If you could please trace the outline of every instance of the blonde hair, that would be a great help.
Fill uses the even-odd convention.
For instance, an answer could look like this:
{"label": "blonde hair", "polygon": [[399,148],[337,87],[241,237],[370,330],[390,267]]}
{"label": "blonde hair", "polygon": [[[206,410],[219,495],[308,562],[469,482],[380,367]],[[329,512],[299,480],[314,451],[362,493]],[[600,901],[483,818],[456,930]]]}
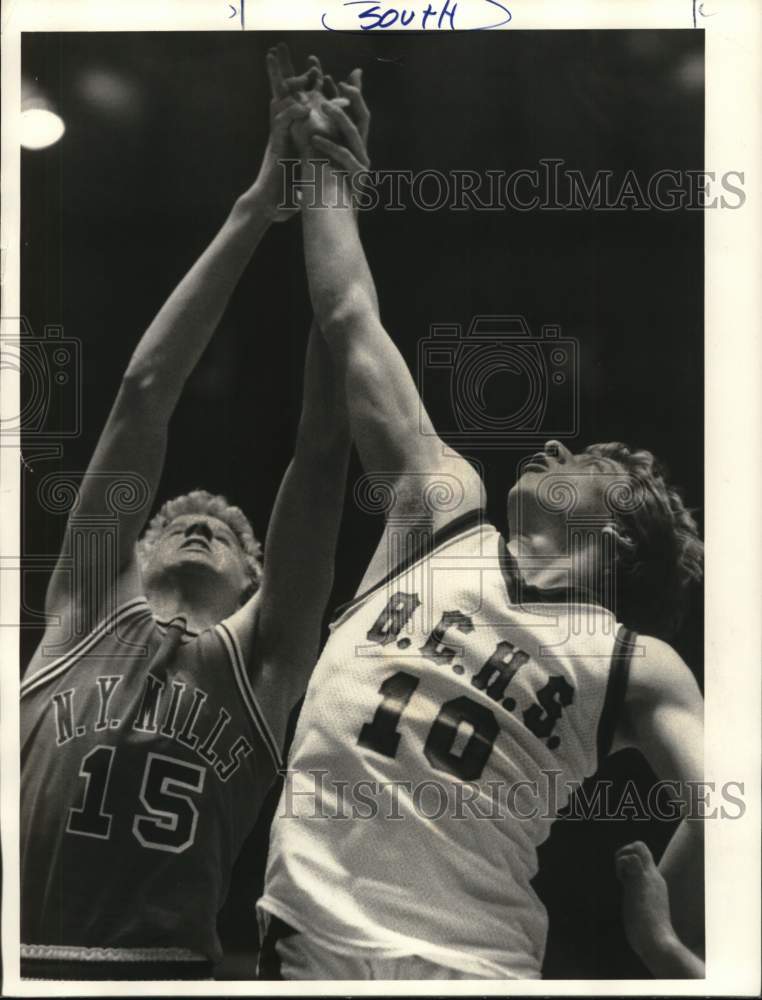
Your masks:
{"label": "blonde hair", "polygon": [[149,558],[151,551],[168,525],[179,516],[190,514],[206,514],[223,522],[234,532],[241,547],[250,584],[244,591],[241,600],[242,604],[259,588],[262,574],[261,545],[255,536],[250,523],[239,507],[230,505],[226,497],[212,494],[205,490],[195,490],[165,502],[150,521],[143,535],[137,543],[138,560],[143,563]]}
{"label": "blonde hair", "polygon": [[590,445],[585,453],[613,460],[621,465],[632,480],[633,490],[639,500],[630,509],[616,513],[618,554],[616,588],[617,614],[630,628],[665,639],[672,638],[684,621],[688,606],[691,585],[703,579],[703,545],[693,513],[686,507],[678,490],[668,482],[666,469],[649,450],[632,450],[620,441]]}

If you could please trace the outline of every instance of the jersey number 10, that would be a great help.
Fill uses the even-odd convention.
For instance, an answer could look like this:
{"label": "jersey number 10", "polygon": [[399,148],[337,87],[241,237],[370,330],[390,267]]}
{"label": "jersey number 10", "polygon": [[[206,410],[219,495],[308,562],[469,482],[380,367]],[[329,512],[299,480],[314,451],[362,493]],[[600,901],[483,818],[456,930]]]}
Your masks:
{"label": "jersey number 10", "polygon": [[[424,754],[432,767],[447,772],[464,781],[479,780],[492,750],[499,728],[497,720],[490,709],[464,695],[443,703],[424,744]],[[358,740],[359,745],[391,758],[395,757],[400,739],[397,726],[401,716],[419,683],[419,677],[400,671],[386,679],[378,689],[383,698],[371,722],[363,724]],[[453,747],[462,722],[469,723],[473,731],[461,754],[453,753]]]}

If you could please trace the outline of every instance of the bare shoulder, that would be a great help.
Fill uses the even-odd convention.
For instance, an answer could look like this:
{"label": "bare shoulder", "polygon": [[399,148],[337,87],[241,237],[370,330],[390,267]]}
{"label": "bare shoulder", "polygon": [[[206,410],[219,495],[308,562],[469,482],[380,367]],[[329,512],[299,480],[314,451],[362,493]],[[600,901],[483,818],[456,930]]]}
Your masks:
{"label": "bare shoulder", "polygon": [[687,664],[670,645],[654,637],[642,636],[637,638],[637,649],[632,659],[625,697],[614,738],[612,751],[634,746],[643,754],[658,777],[671,779],[700,778],[702,773],[703,715],[703,700],[697,683]]}
{"label": "bare shoulder", "polygon": [[483,507],[486,501],[485,487],[479,474],[469,461],[456,453],[446,454],[443,443],[438,440],[438,447],[431,448],[434,453],[426,466],[417,471],[408,469],[397,476],[393,486],[389,514],[418,512],[435,531],[470,510]]}
{"label": "bare shoulder", "polygon": [[137,560],[133,556],[113,580],[94,579],[94,572],[88,566],[80,575],[80,580],[92,584],[96,582],[102,584],[99,590],[95,585],[74,588],[71,584],[73,569],[61,570],[59,564],[48,586],[45,603],[46,626],[42,637],[31,659],[23,670],[23,677],[27,679],[43,667],[70,653],[96,631],[116,621],[136,599],[145,596]]}
{"label": "bare shoulder", "polygon": [[255,641],[257,629],[261,599],[261,588],[229,617],[223,623],[226,627],[235,637],[250,675],[253,668],[257,645]]}
{"label": "bare shoulder", "polygon": [[659,703],[680,704],[688,706],[702,703],[701,694],[694,676],[689,667],[673,647],[664,641],[652,636],[637,636],[637,653],[633,656],[627,689],[626,702],[644,706]]}
{"label": "bare shoulder", "polygon": [[638,635],[635,652],[632,658],[624,700],[612,746],[613,751],[633,746],[641,750],[650,761],[658,763],[659,748],[665,741],[665,734],[670,734],[669,740],[682,731],[688,739],[689,731],[701,729],[703,717],[703,700],[697,683],[689,667],[678,653],[667,643],[655,637]]}
{"label": "bare shoulder", "polygon": [[[265,569],[260,589],[229,617],[223,623],[228,632],[232,633],[239,648],[250,680],[256,689],[274,686],[289,697],[292,688],[301,694],[306,684],[302,679],[305,669],[311,670],[316,659],[316,649],[303,639],[299,642],[299,632],[295,643],[293,635],[286,635],[283,627],[274,625],[262,611],[262,596],[268,582]],[[283,619],[289,621],[287,614]]]}
{"label": "bare shoulder", "polygon": [[290,712],[303,694],[316,659],[316,651],[305,644],[309,652],[300,659],[296,654],[289,656],[286,651],[287,647],[281,636],[272,634],[272,629],[263,623],[261,594],[266,584],[266,570],[261,588],[224,623],[225,628],[233,634],[239,647],[252,691],[261,712],[268,725],[281,752],[284,748]]}
{"label": "bare shoulder", "polygon": [[[444,447],[440,441],[436,462],[420,472],[407,471],[396,476],[393,482],[387,484],[388,495],[385,513],[388,523],[358,587],[355,596],[365,593],[396,570],[411,545],[415,549],[440,537],[441,533],[452,529],[454,523],[486,508],[486,491],[481,477],[468,460],[457,454],[444,455]],[[390,527],[396,521],[398,527]]]}

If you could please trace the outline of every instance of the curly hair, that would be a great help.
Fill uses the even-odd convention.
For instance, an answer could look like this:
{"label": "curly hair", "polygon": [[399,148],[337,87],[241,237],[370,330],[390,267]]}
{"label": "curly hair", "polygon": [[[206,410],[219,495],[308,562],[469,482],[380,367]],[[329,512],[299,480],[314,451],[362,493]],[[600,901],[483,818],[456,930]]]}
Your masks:
{"label": "curly hair", "polygon": [[142,563],[150,557],[150,553],[165,529],[175,518],[188,514],[204,514],[214,517],[223,522],[234,532],[242,549],[245,564],[250,583],[242,594],[241,604],[259,589],[262,574],[261,545],[255,536],[250,523],[239,507],[230,505],[226,497],[212,494],[205,490],[195,490],[165,502],[151,520],[137,545],[138,559]]}
{"label": "curly hair", "polygon": [[590,445],[585,453],[612,460],[622,466],[632,481],[634,501],[628,510],[616,512],[618,555],[616,581],[616,610],[619,617],[635,630],[669,640],[679,630],[687,611],[691,584],[703,579],[703,546],[693,514],[686,507],[678,490],[669,484],[665,467],[647,450],[632,450],[620,441]]}

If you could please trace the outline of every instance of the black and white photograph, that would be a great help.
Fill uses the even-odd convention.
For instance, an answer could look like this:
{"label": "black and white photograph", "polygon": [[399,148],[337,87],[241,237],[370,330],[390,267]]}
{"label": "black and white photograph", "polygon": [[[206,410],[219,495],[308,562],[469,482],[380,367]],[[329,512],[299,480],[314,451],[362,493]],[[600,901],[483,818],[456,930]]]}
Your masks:
{"label": "black and white photograph", "polygon": [[[3,477],[16,491],[15,536],[4,535],[3,637],[5,686],[3,827],[3,964],[6,995],[108,993],[244,984],[271,995],[292,979],[300,990],[353,994],[350,984],[470,983],[474,994],[497,988],[547,990],[703,993],[726,966],[708,946],[715,854],[708,846],[734,834],[758,898],[758,768],[758,731],[750,731],[751,771],[706,763],[705,751],[740,738],[744,700],[759,699],[759,663],[721,651],[713,601],[724,569],[704,555],[723,494],[714,489],[716,340],[710,232],[749,213],[753,161],[711,156],[707,13],[688,2],[680,27],[518,28],[518,4],[449,2],[442,5],[318,4],[309,22],[258,27],[252,3],[217,4],[242,30],[22,30],[17,38],[17,186],[2,199],[17,198],[17,265],[3,262],[3,386],[15,383],[2,408]],[[756,993],[759,910],[736,940],[749,962],[735,965],[737,995]],[[759,428],[739,421],[733,436],[755,456]],[[759,387],[748,381],[737,402],[755,399]]]}

